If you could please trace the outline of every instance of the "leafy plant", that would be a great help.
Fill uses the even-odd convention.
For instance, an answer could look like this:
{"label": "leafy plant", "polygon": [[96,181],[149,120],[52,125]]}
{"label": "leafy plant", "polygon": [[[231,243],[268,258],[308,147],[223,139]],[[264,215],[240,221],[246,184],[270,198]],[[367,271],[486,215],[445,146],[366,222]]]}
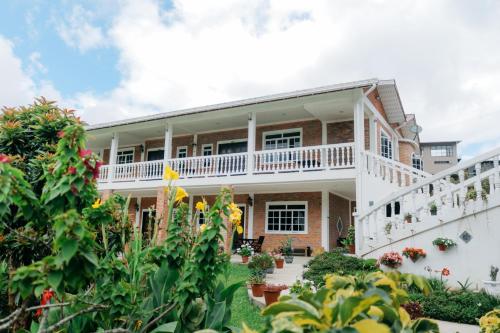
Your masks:
{"label": "leafy plant", "polygon": [[457,282],[459,285],[461,290],[464,291],[468,291],[472,285],[472,283],[468,277],[464,282],[458,281]]}
{"label": "leafy plant", "polygon": [[273,257],[266,253],[261,253],[263,254],[258,254],[252,257],[249,263],[248,264],[248,268],[252,271],[265,271],[274,267],[274,261]]}
{"label": "leafy plant", "polygon": [[246,244],[244,244],[239,248],[236,250],[237,254],[248,257],[253,255],[253,249],[250,245]]}
{"label": "leafy plant", "polygon": [[286,239],[281,242],[281,247],[280,245],[279,252],[284,256],[292,256],[293,251],[292,246],[292,241],[293,241],[291,237],[287,237]]}
{"label": "leafy plant", "polygon": [[296,280],[292,286],[290,288],[290,293],[293,294],[301,295],[305,293],[311,293],[313,290],[313,285],[311,281],[304,281]]}
{"label": "leafy plant", "polygon": [[347,232],[346,238],[342,241],[342,245],[346,246],[346,247],[350,245],[354,245],[355,241],[355,229],[353,225],[350,225]]}
{"label": "leafy plant", "polygon": [[409,313],[411,319],[413,320],[424,317],[423,316],[423,312],[422,307],[420,303],[416,301],[409,301],[405,303],[401,306]]}
{"label": "leafy plant", "polygon": [[449,248],[457,245],[455,241],[451,239],[442,237],[440,237],[433,240],[432,244],[436,246],[444,246],[445,248]]}
{"label": "leafy plant", "polygon": [[437,213],[437,206],[435,202],[432,202],[429,206],[429,210],[431,214],[432,215],[436,215]]}
{"label": "leafy plant", "polygon": [[408,258],[409,258],[414,262],[421,258],[425,258],[426,257],[426,253],[423,249],[419,248],[404,248],[402,252],[405,257]]}
{"label": "leafy plant", "polygon": [[385,224],[384,231],[386,235],[390,235],[392,228],[392,223],[389,222]]}
{"label": "leafy plant", "polygon": [[482,317],[480,318],[479,322],[481,329],[480,333],[493,333],[500,332],[500,309],[496,309],[489,312]]}
{"label": "leafy plant", "polygon": [[265,279],[264,275],[260,274],[257,272],[251,272],[251,273],[248,279],[248,283],[252,285],[253,284],[263,284],[265,283]]}

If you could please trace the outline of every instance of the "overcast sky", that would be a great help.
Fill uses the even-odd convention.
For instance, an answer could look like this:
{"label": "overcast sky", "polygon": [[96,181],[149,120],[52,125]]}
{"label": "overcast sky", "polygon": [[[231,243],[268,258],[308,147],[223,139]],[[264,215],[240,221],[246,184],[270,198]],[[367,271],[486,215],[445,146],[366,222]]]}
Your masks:
{"label": "overcast sky", "polygon": [[0,105],[12,106],[30,103],[34,96],[42,95],[59,101],[61,105],[76,108],[86,122],[94,123],[298,89],[371,78],[396,79],[406,113],[415,113],[423,129],[421,140],[461,140],[462,157],[470,157],[500,144],[500,1],[490,0],[417,0],[413,1],[353,0],[334,1],[294,0],[199,0],[159,1],[151,0],[121,1],[27,1],[3,0],[0,6]]}

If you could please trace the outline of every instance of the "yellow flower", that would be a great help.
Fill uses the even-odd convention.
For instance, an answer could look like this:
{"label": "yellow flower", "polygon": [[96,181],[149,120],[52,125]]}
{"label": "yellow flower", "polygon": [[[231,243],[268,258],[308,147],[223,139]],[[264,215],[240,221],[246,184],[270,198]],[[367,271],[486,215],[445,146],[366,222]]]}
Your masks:
{"label": "yellow flower", "polygon": [[184,198],[188,197],[188,193],[181,187],[177,187],[176,192],[175,201],[178,202],[182,201]]}
{"label": "yellow flower", "polygon": [[92,208],[96,209],[100,207],[102,204],[101,200],[99,198],[92,204]]}
{"label": "yellow flower", "polygon": [[237,205],[233,202],[229,204],[228,207],[231,212],[238,211],[236,210],[241,211]]}
{"label": "yellow flower", "polygon": [[179,179],[179,175],[177,172],[170,168],[171,167],[167,165],[165,169],[163,178],[166,180],[175,180]]}
{"label": "yellow flower", "polygon": [[243,232],[243,227],[239,225],[238,224],[236,231],[237,229],[237,233],[239,234],[242,234]]}
{"label": "yellow flower", "polygon": [[200,224],[200,232],[204,232],[206,230],[207,226],[206,224],[202,224],[201,226]]}
{"label": "yellow flower", "polygon": [[238,223],[241,221],[241,213],[235,212],[233,212],[229,217],[230,222],[237,224]]}
{"label": "yellow flower", "polygon": [[207,203],[204,199],[203,201],[197,202],[195,208],[199,211],[204,211],[207,204]]}

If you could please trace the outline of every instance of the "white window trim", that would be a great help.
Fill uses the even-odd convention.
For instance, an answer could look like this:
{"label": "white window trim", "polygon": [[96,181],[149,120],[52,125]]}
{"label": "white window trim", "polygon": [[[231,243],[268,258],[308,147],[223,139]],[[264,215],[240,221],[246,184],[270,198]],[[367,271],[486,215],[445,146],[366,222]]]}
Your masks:
{"label": "white window trim", "polygon": [[204,150],[206,147],[210,147],[212,152],[209,156],[214,155],[214,153],[213,144],[211,143],[207,144],[202,144],[201,151],[201,156],[205,156],[204,154]]}
{"label": "white window trim", "polygon": [[[130,147],[122,148],[117,149],[117,153],[119,152],[128,151],[132,150],[132,162],[130,163],[134,163],[135,159],[135,146]],[[118,164],[118,154],[117,154],[115,162],[115,164]],[[128,163],[123,163],[126,164],[130,164]]]}
{"label": "white window trim", "polygon": [[178,146],[176,152],[176,158],[180,158],[179,155],[179,153],[181,149],[185,149],[186,151],[186,156],[185,158],[189,157],[188,155],[189,151],[188,150],[188,146]]}
{"label": "white window trim", "polygon": [[393,137],[390,135],[381,127],[380,130],[380,156],[387,158],[389,158],[382,155],[382,135],[384,135],[388,138],[388,142],[392,143],[391,144],[391,155],[392,155],[390,159],[392,159],[394,160],[395,153]]}
{"label": "white window trim", "polygon": [[416,159],[418,158],[420,161],[420,169],[418,170],[423,170],[423,160],[421,156],[416,154],[413,152],[411,155],[411,164],[413,168],[415,168],[414,163],[413,164],[415,158]]}
{"label": "white window trim", "polygon": [[301,127],[297,128],[292,128],[280,130],[266,131],[262,133],[262,150],[265,150],[265,147],[266,135],[279,134],[289,133],[292,132],[297,132],[297,130],[300,134],[300,147],[303,147],[303,128]]}
{"label": "white window trim", "polygon": [[241,139],[239,139],[225,140],[217,141],[217,147],[216,155],[219,155],[219,145],[221,144],[236,143],[247,142],[247,150],[248,148],[248,140],[245,138]]}
{"label": "white window trim", "polygon": [[[267,234],[308,234],[308,201],[269,201],[271,202],[266,202],[265,219],[265,228],[264,232]],[[305,222],[304,231],[269,231],[268,228],[268,220],[269,206],[271,205],[305,205]]]}
{"label": "white window trim", "polygon": [[147,161],[148,156],[149,152],[157,151],[162,150],[164,151],[164,148],[162,147],[159,147],[155,148],[148,148],[145,152],[145,161]]}

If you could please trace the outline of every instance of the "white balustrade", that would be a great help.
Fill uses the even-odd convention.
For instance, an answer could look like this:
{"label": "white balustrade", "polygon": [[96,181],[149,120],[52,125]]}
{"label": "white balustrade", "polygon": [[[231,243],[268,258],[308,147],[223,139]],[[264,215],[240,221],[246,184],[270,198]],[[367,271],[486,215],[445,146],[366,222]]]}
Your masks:
{"label": "white balustrade", "polygon": [[[163,161],[148,161],[146,162],[142,162],[122,164],[110,165],[101,166],[98,180],[99,182],[120,181],[130,181],[153,180],[161,179],[163,175]],[[112,179],[109,179],[110,174],[112,174]]]}

